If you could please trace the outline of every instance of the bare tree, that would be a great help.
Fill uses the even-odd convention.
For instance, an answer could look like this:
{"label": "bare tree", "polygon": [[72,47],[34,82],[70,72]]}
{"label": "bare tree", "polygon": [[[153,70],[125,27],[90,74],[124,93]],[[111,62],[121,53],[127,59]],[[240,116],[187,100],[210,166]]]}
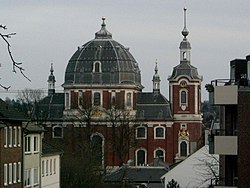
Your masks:
{"label": "bare tree", "polygon": [[[3,40],[6,43],[7,47],[8,54],[11,60],[12,64],[12,71],[16,73],[16,70],[20,70],[19,71],[28,81],[32,81],[24,74],[24,68],[22,66],[22,62],[17,62],[14,58],[12,54],[11,47],[10,43],[8,39],[12,37],[14,35],[16,35],[16,33],[10,33],[4,34],[1,32],[0,31],[0,36]],[[1,87],[7,90],[11,87],[9,86],[5,86],[1,84],[0,83],[0,87]],[[5,25],[0,25],[0,29],[7,30],[7,26]]]}
{"label": "bare tree", "polygon": [[127,162],[125,161],[128,157],[128,156],[130,149],[136,146],[135,131],[136,127],[138,123],[136,120],[135,115],[131,115],[131,110],[123,109],[119,109],[115,106],[114,106],[110,109],[105,111],[107,119],[107,122],[111,124],[112,132],[112,138],[111,142],[112,146],[113,154],[117,156],[119,161],[119,166],[121,166]]}

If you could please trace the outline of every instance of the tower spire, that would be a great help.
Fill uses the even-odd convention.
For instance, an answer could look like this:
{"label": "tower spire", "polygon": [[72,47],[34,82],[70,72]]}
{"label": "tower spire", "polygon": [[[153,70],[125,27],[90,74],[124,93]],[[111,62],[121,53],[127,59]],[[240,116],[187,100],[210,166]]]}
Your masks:
{"label": "tower spire", "polygon": [[50,72],[50,74],[48,78],[48,95],[53,95],[55,92],[55,81],[56,83],[55,76],[53,74],[54,70],[53,65],[53,63],[51,63]]}
{"label": "tower spire", "polygon": [[155,69],[155,74],[153,76],[153,81],[152,79],[153,83],[153,93],[155,94],[160,93],[160,80],[161,82],[160,77],[158,74],[158,73],[157,58],[155,64],[155,68],[154,71]]}
{"label": "tower spire", "polygon": [[182,31],[182,35],[183,35],[185,39],[189,33],[189,30],[188,32],[186,24],[187,20],[186,22],[187,18],[186,20],[186,14],[187,8],[185,7],[183,8],[184,12],[184,27]]}

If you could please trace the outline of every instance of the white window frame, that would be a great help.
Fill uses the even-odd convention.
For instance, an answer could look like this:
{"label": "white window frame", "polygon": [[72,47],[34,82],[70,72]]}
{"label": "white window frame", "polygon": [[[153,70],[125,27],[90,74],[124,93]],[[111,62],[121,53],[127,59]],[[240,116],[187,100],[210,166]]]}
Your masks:
{"label": "white window frame", "polygon": [[[103,105],[103,95],[102,91],[100,91],[94,90],[96,91],[92,91],[92,105],[98,107],[102,107]],[[100,95],[100,105],[98,106],[94,104],[94,99],[95,93],[99,93]]]}
{"label": "white window frame", "polygon": [[[92,72],[99,73],[101,73],[102,72],[101,63],[100,61],[95,61],[93,64],[93,68]],[[97,63],[98,65],[99,63],[99,70],[97,71],[95,71]]]}
{"label": "white window frame", "polygon": [[39,169],[38,168],[34,168],[33,171],[33,185],[35,186],[39,184]]}
{"label": "white window frame", "polygon": [[22,169],[21,162],[18,162],[18,177],[17,182],[21,182],[22,178]]}
{"label": "white window frame", "polygon": [[9,169],[8,174],[8,180],[9,184],[12,184],[13,182],[13,174],[12,163],[9,163],[9,167],[8,171]]}
{"label": "white window frame", "polygon": [[35,153],[39,153],[39,136],[35,135],[33,138],[33,152]]}
{"label": "white window frame", "polygon": [[24,186],[27,187],[31,187],[31,169],[28,169],[24,170]]}
{"label": "white window frame", "polygon": [[[165,139],[166,132],[166,128],[164,126],[160,125],[156,126],[154,128],[154,139]],[[162,128],[163,130],[163,137],[158,137],[156,133],[156,129],[158,128]]]}
{"label": "white window frame", "polygon": [[156,156],[156,152],[159,150],[161,150],[163,153],[163,161],[164,163],[166,159],[164,158],[166,157],[165,150],[163,148],[159,147],[155,149],[154,152],[154,158],[158,157]]}
{"label": "white window frame", "polygon": [[147,150],[144,148],[140,148],[135,151],[135,155],[136,161],[135,166],[139,166],[141,165],[137,165],[138,161],[138,154],[137,153],[141,150],[143,150],[145,153],[145,162],[146,163],[142,164],[146,166],[147,164]]}
{"label": "white window frame", "polygon": [[13,127],[13,146],[16,147],[17,145],[17,127],[15,127],[17,126]]}
{"label": "white window frame", "polygon": [[187,130],[187,123],[181,123],[180,126],[180,130]]}
{"label": "white window frame", "polygon": [[31,152],[31,136],[25,136],[24,139],[24,145],[25,143],[24,150],[25,154],[30,154]]}
{"label": "white window frame", "polygon": [[[136,129],[136,139],[147,139],[147,127],[143,126],[138,126]],[[144,128],[145,132],[145,133],[144,137],[138,137],[138,129],[140,128]]]}
{"label": "white window frame", "polygon": [[4,164],[4,184],[5,186],[8,185],[8,164]]}
{"label": "white window frame", "polygon": [[17,132],[17,146],[20,147],[21,147],[21,143],[22,131],[21,127],[19,125]]}
{"label": "white window frame", "polygon": [[[125,92],[125,104],[126,108],[131,109],[133,108],[133,92],[131,91],[127,92]],[[129,106],[128,104],[128,97],[129,93],[131,95],[130,104]]]}
{"label": "white window frame", "polygon": [[8,146],[8,127],[4,127],[4,147],[7,148]]}
{"label": "white window frame", "polygon": [[82,90],[78,90],[78,107],[81,108],[82,108],[83,100],[83,91]]}
{"label": "white window frame", "polygon": [[56,174],[56,171],[57,161],[55,157],[53,160],[53,173]]}
{"label": "white window frame", "polygon": [[41,167],[41,176],[44,177],[45,171],[45,162],[46,161],[42,160]]}
{"label": "white window frame", "polygon": [[9,147],[12,147],[13,140],[12,127],[10,125],[9,130]]}
{"label": "white window frame", "polygon": [[17,163],[13,163],[13,183],[16,183],[17,181]]}
{"label": "white window frame", "polygon": [[[189,151],[189,140],[180,139],[178,142],[178,152],[180,157],[185,157],[189,156],[190,152]],[[184,142],[187,144],[187,156],[181,156],[181,143]]]}
{"label": "white window frame", "polygon": [[[52,137],[55,138],[63,138],[63,126],[61,125],[56,125],[54,126],[53,127],[53,131],[52,129],[53,133],[52,131]],[[61,128],[62,134],[61,136],[55,136],[54,128],[55,129],[56,128]]]}
{"label": "white window frame", "polygon": [[[188,90],[186,89],[181,89],[179,92],[179,102],[180,108],[182,106],[186,106],[187,108],[188,104]],[[184,103],[182,103],[182,92],[185,92],[186,94],[186,102]]]}
{"label": "white window frame", "polygon": [[66,91],[65,94],[65,109],[67,110],[71,108],[71,98],[70,91]]}

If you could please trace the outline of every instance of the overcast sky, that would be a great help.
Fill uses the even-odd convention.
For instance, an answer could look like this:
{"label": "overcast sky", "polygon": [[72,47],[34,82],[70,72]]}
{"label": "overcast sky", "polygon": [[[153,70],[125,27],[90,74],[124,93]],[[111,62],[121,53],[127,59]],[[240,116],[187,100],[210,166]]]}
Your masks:
{"label": "overcast sky", "polygon": [[183,37],[181,33],[183,26],[183,6],[187,6],[187,27],[189,31],[188,39],[192,45],[191,58],[191,64],[198,68],[199,74],[203,76],[202,89],[202,99],[207,100],[207,93],[204,86],[213,79],[220,78],[229,78],[229,61],[238,58],[243,58],[250,53],[249,49],[250,39],[250,26],[249,22],[250,16],[250,0],[239,0],[235,1],[225,0],[134,0],[121,1],[117,0],[107,0],[103,1],[93,0],[53,0],[36,1],[32,0],[10,0],[6,1],[0,0],[0,24],[7,25],[8,29],[1,33],[14,32],[18,34],[11,38],[12,52],[16,60],[23,62],[25,73],[32,81],[28,81],[19,74],[12,73],[11,61],[8,56],[5,42],[0,42],[0,83],[11,87],[8,93],[0,87],[0,97],[15,96],[16,91],[24,88],[41,89],[47,90],[47,81],[51,64],[53,61],[56,78],[56,89],[62,91],[61,85],[64,81],[64,73],[69,60],[78,47],[93,39],[95,34],[101,27],[101,17],[105,16],[108,31],[113,34],[113,39],[125,46],[130,48],[131,53],[137,61],[141,70],[142,83],[145,87],[144,91],[152,91],[152,77],[154,73],[155,60],[157,59],[161,83],[161,91],[168,97],[168,76],[172,74],[173,67],[179,64],[179,45]]}

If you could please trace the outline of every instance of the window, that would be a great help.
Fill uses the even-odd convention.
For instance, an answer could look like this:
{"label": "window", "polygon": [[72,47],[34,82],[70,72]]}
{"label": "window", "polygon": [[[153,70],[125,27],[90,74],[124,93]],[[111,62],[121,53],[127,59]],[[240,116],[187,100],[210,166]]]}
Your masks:
{"label": "window", "polygon": [[188,104],[188,99],[187,94],[188,96],[187,91],[188,90],[181,90],[180,93],[180,106],[187,106]]}
{"label": "window", "polygon": [[181,130],[186,130],[187,128],[187,124],[182,123],[180,127]]}
{"label": "window", "polygon": [[21,182],[22,176],[22,171],[21,162],[18,162],[18,182]]}
{"label": "window", "polygon": [[12,147],[12,138],[13,140],[12,133],[12,127],[9,127],[9,147]]}
{"label": "window", "polygon": [[97,164],[100,166],[102,166],[103,162],[103,136],[101,134],[97,133],[96,133],[92,135],[91,138],[92,150],[95,151],[95,157],[94,155]]}
{"label": "window", "polygon": [[111,104],[113,107],[116,103],[116,93],[117,92],[113,91],[111,93]]}
{"label": "window", "polygon": [[93,71],[94,72],[98,73],[101,72],[101,63],[99,62],[94,62],[94,66]]}
{"label": "window", "polygon": [[31,186],[31,169],[28,169],[24,171],[24,186],[28,187]]}
{"label": "window", "polygon": [[161,159],[164,163],[165,159],[165,151],[162,149],[159,149],[155,150],[155,158]]}
{"label": "window", "polygon": [[94,106],[100,106],[101,104],[101,96],[99,92],[95,92],[94,95],[94,104],[93,102]]}
{"label": "window", "polygon": [[53,173],[56,174],[56,158],[54,158],[53,163],[54,164],[53,167]]}
{"label": "window", "polygon": [[186,60],[187,59],[187,55],[186,52],[183,52],[183,60]]}
{"label": "window", "polygon": [[25,140],[24,138],[25,142],[25,150],[24,148],[25,153],[30,153],[31,151],[30,144],[32,143],[30,142],[31,138],[30,136],[25,136]]}
{"label": "window", "polygon": [[65,93],[65,107],[66,109],[70,109],[70,94],[69,93]]}
{"label": "window", "polygon": [[79,90],[78,93],[78,106],[81,107],[82,107],[83,103],[83,94],[82,90]]}
{"label": "window", "polygon": [[34,152],[37,152],[35,153],[39,152],[39,143],[38,136],[34,136]]}
{"label": "window", "polygon": [[16,147],[17,145],[16,146],[17,142],[17,127],[14,127],[13,132],[13,146]]}
{"label": "window", "polygon": [[9,163],[9,184],[12,184],[12,174],[13,176],[12,171],[12,163]]}
{"label": "window", "polygon": [[144,149],[140,149],[136,151],[136,165],[138,166],[142,166],[146,164],[146,151]]}
{"label": "window", "polygon": [[146,139],[146,127],[140,126],[141,127],[137,127],[136,132],[136,138],[139,139]]}
{"label": "window", "polygon": [[158,126],[154,128],[154,135],[155,139],[165,139],[165,128],[161,126]]}
{"label": "window", "polygon": [[183,157],[187,156],[187,143],[184,141],[183,140],[180,144],[180,156]]}
{"label": "window", "polygon": [[6,164],[4,164],[4,185],[8,185],[8,165]]}
{"label": "window", "polygon": [[41,172],[42,178],[44,175],[44,166],[45,168],[44,164],[45,166],[44,161],[43,159],[42,162],[41,168],[42,168]]}
{"label": "window", "polygon": [[4,147],[7,147],[8,143],[8,127],[4,127]]}
{"label": "window", "polygon": [[63,136],[63,130],[62,126],[58,125],[54,127],[53,128],[53,138],[62,138]]}
{"label": "window", "polygon": [[49,161],[47,159],[46,161],[46,176],[48,176],[48,167],[49,163],[48,165]]}
{"label": "window", "polygon": [[17,165],[15,162],[13,165],[13,183],[16,183],[17,181]]}
{"label": "window", "polygon": [[50,175],[52,175],[52,159],[50,159]]}
{"label": "window", "polygon": [[17,132],[17,146],[20,147],[21,145],[21,127],[18,127]]}
{"label": "window", "polygon": [[126,103],[127,107],[132,107],[132,93],[127,93],[126,96]]}
{"label": "window", "polygon": [[34,168],[33,170],[34,174],[32,175],[34,175],[33,184],[36,185],[39,183],[39,179],[38,178],[39,176],[38,172],[38,168]]}

